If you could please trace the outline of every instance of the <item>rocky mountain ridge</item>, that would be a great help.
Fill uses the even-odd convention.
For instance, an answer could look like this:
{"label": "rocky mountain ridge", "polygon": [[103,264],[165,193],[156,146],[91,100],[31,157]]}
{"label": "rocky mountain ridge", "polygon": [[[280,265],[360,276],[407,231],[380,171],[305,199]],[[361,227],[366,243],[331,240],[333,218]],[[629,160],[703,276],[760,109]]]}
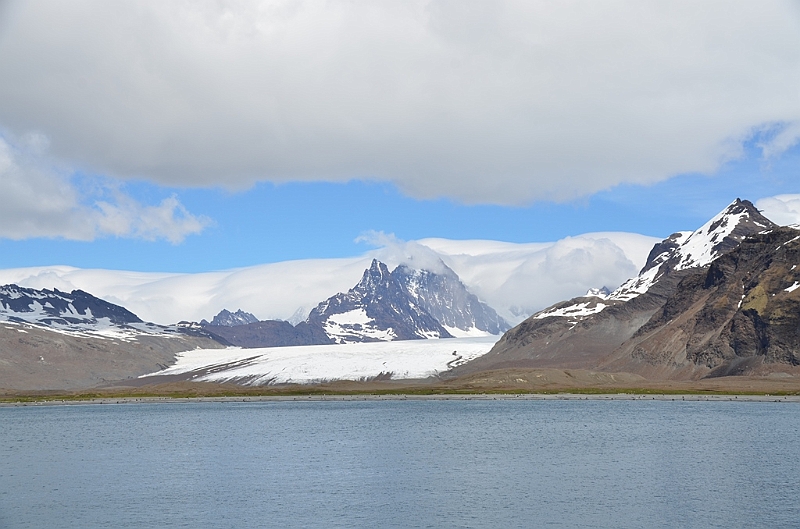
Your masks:
{"label": "rocky mountain ridge", "polygon": [[375,259],[356,285],[346,292],[337,294],[318,304],[303,322],[293,326],[287,322],[266,321],[222,328],[203,328],[231,343],[245,347],[264,347],[290,345],[319,345],[333,343],[351,343],[375,341],[442,338],[461,336],[497,334],[508,329],[508,325],[494,310],[468,291],[455,273],[441,262],[439,271],[417,270],[401,265],[390,272],[385,264]]}
{"label": "rocky mountain ridge", "polygon": [[[738,199],[696,231],[676,233],[655,246],[641,272],[610,294],[586,296],[557,304],[534,315],[506,333],[488,354],[463,367],[463,373],[503,367],[546,367],[596,369],[637,373],[649,377],[680,379],[700,377],[723,373],[757,373],[766,362],[774,372],[797,364],[790,345],[780,346],[774,344],[791,344],[799,326],[790,333],[784,323],[786,307],[772,310],[773,305],[763,300],[781,301],[787,308],[793,303],[791,291],[779,289],[792,288],[794,269],[770,268],[769,263],[786,262],[785,256],[800,238],[796,229],[779,227],[761,215],[750,202]],[[731,311],[731,290],[738,280],[745,285],[736,300]],[[748,301],[753,296],[765,303],[761,311],[750,312]],[[773,278],[765,284],[764,273]],[[766,320],[763,311],[771,315]]]}
{"label": "rocky mountain ridge", "polygon": [[240,309],[235,312],[231,312],[226,309],[222,309],[217,315],[213,317],[211,322],[203,320],[199,323],[202,325],[217,326],[229,326],[244,325],[259,322],[258,318],[252,314],[244,311]]}

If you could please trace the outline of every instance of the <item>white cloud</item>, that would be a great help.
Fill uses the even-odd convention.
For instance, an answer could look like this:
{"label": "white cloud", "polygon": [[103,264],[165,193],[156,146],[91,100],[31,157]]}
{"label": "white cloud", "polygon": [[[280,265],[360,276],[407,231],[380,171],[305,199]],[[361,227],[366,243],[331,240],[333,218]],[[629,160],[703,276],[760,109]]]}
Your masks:
{"label": "white cloud", "polygon": [[81,289],[126,307],[145,320],[166,324],[184,320],[210,319],[222,309],[243,309],[262,319],[290,319],[299,308],[305,315],[320,302],[338,292],[345,292],[356,284],[373,258],[381,259],[391,269],[403,262],[424,268],[426,263],[437,265],[439,257],[457,273],[466,286],[510,321],[517,322],[524,316],[558,301],[584,294],[589,288],[603,286],[615,287],[639,271],[657,238],[629,233],[597,233],[568,238],[557,242],[517,244],[497,241],[429,239],[418,241],[400,241],[393,236],[378,233],[373,235],[372,242],[386,245],[358,257],[335,259],[314,259],[280,262],[225,271],[190,274],[173,274],[80,269],[55,266],[0,270],[0,284],[14,283],[33,288]]}
{"label": "white cloud", "polygon": [[266,2],[200,1],[110,3],[99,0],[60,2],[29,0],[7,4],[0,40],[0,124],[18,133],[41,129],[52,141],[52,153],[90,171],[119,177],[148,177],[165,184],[246,186],[255,181],[379,179],[393,182],[415,197],[448,196],[468,202],[520,203],[541,198],[569,199],[624,182],[651,183],[681,172],[713,172],[724,161],[740,155],[743,140],[780,123],[786,128],[763,149],[770,157],[796,143],[800,112],[797,91],[800,81],[800,8],[792,1],[624,1],[588,2],[411,0],[400,2],[286,0]]}
{"label": "white cloud", "polygon": [[755,202],[755,206],[768,218],[779,225],[789,225],[800,224],[800,194],[785,194],[760,199]]}
{"label": "white cloud", "polygon": [[150,240],[163,239],[179,244],[186,236],[201,232],[210,220],[193,215],[186,210],[174,196],[165,199],[157,206],[144,205],[117,189],[105,187],[101,190],[112,200],[97,200],[92,204],[85,204],[91,197],[85,196],[71,183],[65,170],[46,163],[47,138],[37,133],[23,138],[14,145],[0,136],[0,238],[21,239],[36,237],[58,237],[75,240],[90,240],[104,236],[130,237]]}

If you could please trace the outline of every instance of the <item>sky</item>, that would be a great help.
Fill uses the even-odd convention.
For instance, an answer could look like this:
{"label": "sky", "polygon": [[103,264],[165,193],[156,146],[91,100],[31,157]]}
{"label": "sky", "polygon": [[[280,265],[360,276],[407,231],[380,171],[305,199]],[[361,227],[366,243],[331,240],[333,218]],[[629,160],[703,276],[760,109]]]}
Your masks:
{"label": "sky", "polygon": [[348,257],[365,253],[377,244],[368,233],[381,232],[406,241],[430,237],[525,242],[555,241],[589,232],[621,231],[659,237],[698,227],[737,197],[750,199],[781,223],[800,222],[800,2],[661,2],[411,1],[380,3],[361,1],[148,1],[117,3],[89,0],[62,2],[0,0],[0,269],[63,264],[84,268],[199,273],[295,259]]}

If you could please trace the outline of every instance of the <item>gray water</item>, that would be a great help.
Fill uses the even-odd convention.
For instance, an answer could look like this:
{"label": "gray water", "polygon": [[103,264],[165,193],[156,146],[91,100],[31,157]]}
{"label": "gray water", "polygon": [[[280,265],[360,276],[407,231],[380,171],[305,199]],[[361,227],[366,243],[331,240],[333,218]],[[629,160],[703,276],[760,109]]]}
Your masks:
{"label": "gray water", "polygon": [[0,408],[0,528],[187,527],[800,527],[800,405],[781,403],[596,401],[508,401],[304,402],[141,404]]}

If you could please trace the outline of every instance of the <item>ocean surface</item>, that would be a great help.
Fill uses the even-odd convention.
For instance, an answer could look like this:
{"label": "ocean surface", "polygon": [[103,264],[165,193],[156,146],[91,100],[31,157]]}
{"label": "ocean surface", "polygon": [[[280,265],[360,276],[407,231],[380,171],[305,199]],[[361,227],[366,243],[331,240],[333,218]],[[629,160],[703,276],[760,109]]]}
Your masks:
{"label": "ocean surface", "polygon": [[800,405],[796,403],[617,401],[383,401],[127,404],[0,408],[0,528],[202,527],[473,527],[790,528],[800,527]]}

